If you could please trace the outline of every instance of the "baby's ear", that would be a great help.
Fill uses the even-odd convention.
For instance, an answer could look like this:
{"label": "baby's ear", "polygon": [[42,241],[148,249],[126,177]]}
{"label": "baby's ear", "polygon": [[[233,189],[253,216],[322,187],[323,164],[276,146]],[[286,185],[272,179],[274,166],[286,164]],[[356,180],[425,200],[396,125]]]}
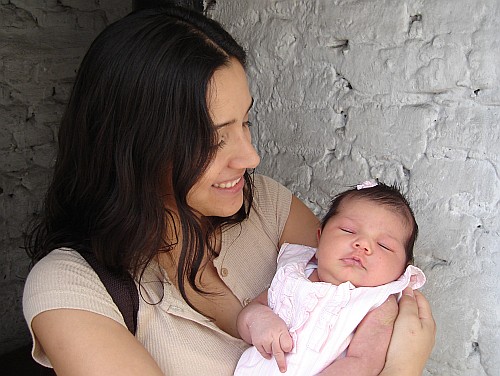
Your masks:
{"label": "baby's ear", "polygon": [[320,226],[317,230],[317,236],[318,244],[321,236],[321,228]]}

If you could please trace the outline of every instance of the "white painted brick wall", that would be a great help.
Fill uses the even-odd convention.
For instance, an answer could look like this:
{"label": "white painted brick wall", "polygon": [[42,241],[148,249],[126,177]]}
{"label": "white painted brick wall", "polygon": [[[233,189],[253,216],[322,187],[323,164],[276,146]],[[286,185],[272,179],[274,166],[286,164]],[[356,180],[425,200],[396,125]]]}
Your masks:
{"label": "white painted brick wall", "polygon": [[[210,14],[227,26],[249,51],[249,76],[256,101],[254,138],[263,160],[258,170],[284,183],[321,216],[331,195],[370,176],[403,184],[415,208],[421,230],[415,257],[430,279],[424,290],[432,304],[438,327],[437,345],[427,366],[426,375],[500,376],[500,311],[498,266],[500,262],[499,170],[500,160],[500,1],[494,0],[218,0]],[[76,69],[90,41],[106,24],[129,10],[130,1],[112,0],[0,0],[0,301],[0,354],[28,341],[28,335],[20,311],[20,297],[28,260],[22,251],[22,228],[43,195],[54,152],[54,137]]]}
{"label": "white painted brick wall", "polygon": [[130,1],[114,0],[0,0],[0,303],[0,355],[28,343],[30,339],[27,326],[22,315],[21,300],[24,283],[28,270],[29,259],[23,249],[23,233],[29,220],[37,210],[45,193],[55,154],[55,136],[74,79],[75,73],[86,50],[96,35],[110,22],[126,14],[130,9]]}
{"label": "white painted brick wall", "polygon": [[306,1],[248,0],[218,0],[210,15],[225,25],[249,51],[248,73],[256,103],[254,114],[254,139],[263,160],[258,170],[286,184],[320,216],[332,195],[366,178],[376,177],[384,181],[401,183],[413,204],[421,230],[416,249],[416,264],[424,269],[429,280],[423,291],[431,302],[438,327],[437,342],[424,375],[500,376],[500,281],[499,274],[500,256],[500,4],[499,0],[310,0]]}

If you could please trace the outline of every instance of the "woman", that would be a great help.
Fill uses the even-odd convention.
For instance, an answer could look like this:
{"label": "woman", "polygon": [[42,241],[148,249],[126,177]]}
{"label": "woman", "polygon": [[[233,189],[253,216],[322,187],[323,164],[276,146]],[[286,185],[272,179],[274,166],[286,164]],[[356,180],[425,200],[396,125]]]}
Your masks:
{"label": "woman", "polygon": [[[242,307],[268,286],[275,271],[277,251],[284,241],[316,246],[315,233],[318,222],[310,210],[282,186],[270,179],[257,175],[253,178],[246,172],[258,166],[259,158],[251,143],[249,113],[253,102],[244,73],[245,52],[217,23],[198,14],[174,7],[136,12],[108,27],[95,40],[82,62],[59,132],[59,151],[41,222],[34,231],[30,248],[36,264],[28,278],[23,299],[24,312],[35,341],[34,357],[44,365],[53,366],[58,374],[183,375],[232,374],[239,357],[247,346],[237,335],[236,318]],[[417,301],[411,301],[401,307],[387,362],[388,373],[402,367],[416,374],[422,370],[433,344],[433,322],[427,302],[417,294]],[[122,316],[94,272],[74,249],[91,250],[99,261],[109,269],[134,275],[140,294],[138,328],[135,338],[125,327]],[[405,359],[407,331],[417,332],[412,358]],[[375,326],[387,317],[372,317],[363,324]],[[422,324],[419,315],[428,316],[424,329],[414,329]]]}

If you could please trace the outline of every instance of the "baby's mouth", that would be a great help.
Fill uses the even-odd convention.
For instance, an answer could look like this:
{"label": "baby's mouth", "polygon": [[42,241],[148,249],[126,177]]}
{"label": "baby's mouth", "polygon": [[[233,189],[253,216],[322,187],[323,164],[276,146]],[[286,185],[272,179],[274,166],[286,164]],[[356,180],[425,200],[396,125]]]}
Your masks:
{"label": "baby's mouth", "polygon": [[365,269],[361,259],[359,257],[353,256],[354,257],[344,258],[343,260],[346,264],[351,265],[357,266],[362,268]]}

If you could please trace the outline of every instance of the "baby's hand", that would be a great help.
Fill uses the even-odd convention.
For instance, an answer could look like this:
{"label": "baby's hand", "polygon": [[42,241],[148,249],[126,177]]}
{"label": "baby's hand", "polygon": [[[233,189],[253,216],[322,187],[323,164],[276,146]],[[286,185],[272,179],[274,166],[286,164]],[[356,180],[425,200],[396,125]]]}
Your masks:
{"label": "baby's hand", "polygon": [[289,333],[285,322],[269,308],[265,306],[261,306],[253,311],[252,316],[252,321],[248,324],[248,328],[252,343],[263,357],[269,360],[273,355],[279,368],[282,373],[286,372],[286,368],[285,354],[291,351],[293,347],[293,341]]}

